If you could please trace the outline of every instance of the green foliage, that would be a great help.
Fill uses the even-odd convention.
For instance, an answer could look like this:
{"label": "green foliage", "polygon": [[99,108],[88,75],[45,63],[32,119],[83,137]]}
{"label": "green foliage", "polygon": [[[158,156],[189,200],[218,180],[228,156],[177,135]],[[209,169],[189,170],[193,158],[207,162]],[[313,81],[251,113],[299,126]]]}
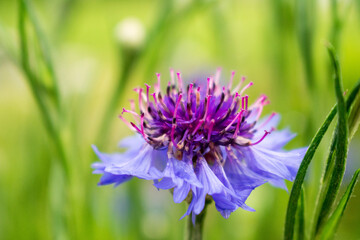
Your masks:
{"label": "green foliage", "polygon": [[359,168],[354,174],[351,181],[346,190],[343,196],[338,204],[336,208],[327,221],[324,225],[321,231],[318,236],[319,236],[319,239],[325,240],[334,238],[335,233],[338,226],[340,222],[340,220],[344,212],[352,193],[360,172]]}
{"label": "green foliage", "polygon": [[[338,205],[335,198],[344,190],[340,184],[343,174],[347,149],[345,138],[348,123],[348,140],[360,141],[356,131],[359,124],[360,82],[354,84],[359,75],[358,66],[360,29],[358,23],[360,12],[339,1],[332,1],[329,10],[315,1],[294,1],[279,0],[260,3],[253,1],[216,1],[211,0],[177,1],[173,0],[131,1],[18,0],[14,1],[0,1],[0,136],[0,239],[182,239],[186,220],[178,221],[185,209],[185,204],[177,205],[172,202],[171,195],[165,191],[158,191],[140,181],[134,180],[116,188],[96,188],[97,176],[91,174],[90,164],[97,160],[89,145],[95,144],[105,151],[115,151],[117,141],[130,133],[117,118],[122,106],[128,107],[128,99],[138,97],[131,91],[134,86],[153,83],[157,72],[161,73],[163,87],[169,79],[168,67],[190,74],[183,79],[198,79],[204,73],[210,73],[219,66],[224,68],[222,79],[226,85],[231,70],[236,70],[237,80],[243,73],[258,86],[250,91],[252,97],[266,92],[272,104],[263,111],[279,111],[283,117],[280,128],[288,126],[298,135],[288,148],[308,145],[316,129],[321,126],[312,140],[291,191],[287,212],[285,207],[289,196],[286,192],[266,185],[254,191],[246,204],[256,209],[255,213],[239,209],[226,220],[217,213],[213,205],[208,205],[204,227],[204,239],[263,239],[269,236],[280,240],[283,229],[283,220],[286,213],[285,239],[327,238],[334,236],[335,232],[344,239],[352,239],[360,235],[360,229],[353,225],[359,221],[359,217],[348,213],[360,211],[359,198],[349,200],[352,192],[356,194],[355,184],[359,171],[354,176]],[[139,48],[128,49],[114,38],[114,26],[127,17],[137,17],[145,26],[145,41]],[[341,75],[338,70],[336,85],[338,104],[326,115],[335,101],[335,95],[330,90],[329,65],[321,44],[328,37],[341,57],[344,86],[355,86],[347,94],[345,114]],[[313,222],[309,221],[318,190],[322,159],[326,153],[326,145],[330,146],[325,169],[322,179]],[[326,135],[338,111],[340,114],[330,143]],[[349,172],[353,173],[359,166],[359,160],[349,158]],[[355,149],[350,149],[349,156],[357,154]],[[322,219],[318,229],[313,225]],[[328,212],[320,214],[322,207]],[[337,59],[334,66],[339,70]]]}
{"label": "green foliage", "polygon": [[[342,79],[339,63],[337,58],[333,47],[329,45],[328,49],[330,57],[334,67],[335,73],[335,89],[337,100],[338,122],[336,127],[335,136],[336,140],[335,153],[335,160],[334,165],[330,171],[328,181],[323,183],[328,187],[326,191],[325,197],[321,206],[319,206],[321,210],[318,218],[316,227],[317,231],[321,228],[322,223],[327,219],[339,190],[343,177],[345,171],[345,167],[348,149],[348,122],[346,106],[345,101],[343,96]],[[330,154],[334,154],[331,151]]]}
{"label": "green foliage", "polygon": [[[301,164],[292,189],[287,210],[284,239],[293,239],[295,224],[295,215],[297,211],[303,212],[303,203],[297,203],[304,200],[303,199],[299,200],[301,188],[303,185],[304,179],[310,163],[322,138],[327,130],[337,111],[338,113],[338,122],[333,135],[333,140],[331,144],[330,151],[326,167],[324,176],[319,194],[320,204],[318,204],[315,210],[315,226],[314,235],[316,235],[322,227],[322,225],[328,218],[340,187],[345,169],[348,147],[348,122],[347,113],[351,108],[352,104],[359,94],[360,84],[360,80],[351,93],[346,103],[343,94],[340,66],[333,47],[329,44],[328,48],[329,54],[335,70],[334,79],[335,91],[337,99],[337,105],[332,110],[321,127],[318,131],[308,149]],[[301,208],[297,210],[299,204]]]}

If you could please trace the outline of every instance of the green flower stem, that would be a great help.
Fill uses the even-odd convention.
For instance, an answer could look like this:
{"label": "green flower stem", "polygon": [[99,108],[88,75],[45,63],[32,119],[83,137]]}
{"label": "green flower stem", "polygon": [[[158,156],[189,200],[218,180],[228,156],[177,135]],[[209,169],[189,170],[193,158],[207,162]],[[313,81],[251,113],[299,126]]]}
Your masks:
{"label": "green flower stem", "polygon": [[193,224],[192,219],[192,215],[188,216],[187,231],[187,240],[202,240],[203,238],[203,230],[204,222],[206,214],[206,208],[207,204],[205,204],[204,208],[200,214],[195,216],[195,224]]}
{"label": "green flower stem", "polygon": [[39,89],[39,80],[35,74],[31,70],[29,62],[28,47],[27,37],[25,25],[25,18],[27,14],[27,10],[26,1],[20,0],[19,3],[19,27],[18,25],[20,39],[21,59],[21,65],[27,80],[30,86],[33,95],[41,113],[46,129],[53,142],[59,157],[60,163],[63,169],[66,176],[65,179],[68,179],[69,169],[67,164],[65,151],[60,137],[46,105],[45,100]]}

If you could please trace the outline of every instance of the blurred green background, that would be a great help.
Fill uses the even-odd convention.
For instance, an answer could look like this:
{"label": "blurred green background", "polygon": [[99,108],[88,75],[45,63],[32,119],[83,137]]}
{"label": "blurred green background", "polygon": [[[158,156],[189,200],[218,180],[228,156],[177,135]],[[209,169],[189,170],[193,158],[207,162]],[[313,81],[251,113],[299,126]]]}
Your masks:
{"label": "blurred green background", "polygon": [[[97,187],[98,175],[92,175],[90,165],[97,160],[90,144],[96,144],[104,152],[118,151],[117,142],[132,132],[117,118],[123,107],[129,108],[129,99],[136,97],[133,87],[155,83],[155,73],[162,73],[163,87],[169,79],[169,67],[181,72],[187,81],[202,79],[215,72],[217,67],[223,67],[222,80],[226,85],[232,69],[236,71],[237,80],[243,74],[255,85],[247,92],[253,101],[263,92],[269,96],[271,104],[265,108],[265,113],[276,111],[282,114],[281,128],[288,126],[299,135],[287,147],[292,148],[308,145],[335,101],[330,65],[325,46],[328,41],[335,46],[341,61],[345,89],[350,89],[360,76],[360,1],[313,0],[225,0],[221,1],[203,0],[193,1],[169,0],[157,1],[135,0],[131,1],[99,0],[41,0],[27,1],[31,17],[26,19],[30,69],[42,82],[33,89],[21,60],[24,49],[20,49],[19,18],[19,1],[0,0],[0,239],[183,239],[186,220],[178,221],[188,206],[173,203],[171,194],[166,191],[158,191],[148,182],[135,179],[116,188],[111,186]],[[204,239],[278,239],[282,237],[288,193],[266,184],[255,190],[247,202],[257,212],[249,212],[239,209],[225,221],[212,204],[209,208],[204,231]],[[306,225],[310,224],[320,177],[331,136],[328,132],[313,162],[306,180]],[[360,189],[357,185],[335,239],[360,239],[360,198]],[[357,133],[351,144],[345,179],[346,185],[355,169],[360,168],[359,149],[360,139]],[[41,54],[44,40],[48,46],[45,51],[54,70],[54,75]],[[44,86],[44,91],[40,89],[40,101],[33,97],[38,86]],[[46,123],[46,115],[50,118],[54,131]],[[39,105],[45,101],[45,111],[41,112]],[[37,19],[35,26],[31,19]],[[39,41],[37,30],[41,32]]]}

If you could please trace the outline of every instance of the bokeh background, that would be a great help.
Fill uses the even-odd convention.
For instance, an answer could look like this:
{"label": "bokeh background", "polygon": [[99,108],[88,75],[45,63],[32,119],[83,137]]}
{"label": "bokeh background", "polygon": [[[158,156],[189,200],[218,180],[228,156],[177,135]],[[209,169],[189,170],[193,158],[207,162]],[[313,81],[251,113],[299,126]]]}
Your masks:
{"label": "bokeh background", "polygon": [[[46,86],[38,101],[29,79],[29,75],[20,60],[24,50],[20,48],[19,19],[21,15],[20,1],[0,0],[0,239],[183,239],[186,220],[179,220],[187,206],[173,203],[171,194],[167,191],[158,191],[148,182],[136,179],[115,188],[111,186],[97,187],[98,175],[91,174],[90,164],[97,160],[90,144],[95,144],[104,152],[122,151],[116,147],[119,140],[132,133],[117,117],[123,107],[129,108],[129,99],[137,97],[132,89],[145,83],[151,84],[156,80],[155,73],[162,73],[163,87],[169,79],[169,67],[181,72],[186,81],[201,80],[215,73],[217,67],[222,67],[222,81],[227,84],[232,70],[236,71],[236,82],[243,75],[255,85],[247,91],[252,100],[264,93],[270,97],[271,104],[265,108],[265,113],[278,112],[282,115],[281,127],[288,127],[299,135],[287,147],[292,148],[308,145],[316,131],[335,102],[331,69],[325,46],[329,41],[334,45],[340,58],[345,89],[350,89],[360,76],[360,0],[251,0],[199,0],[195,1],[169,0],[129,0],[125,1],[105,0],[28,0],[27,4],[30,17],[26,19],[30,68],[42,82],[36,86]],[[247,202],[257,212],[249,212],[239,209],[225,221],[211,204],[207,214],[204,232],[205,239],[281,239],[289,193],[266,184],[254,191]],[[327,133],[311,166],[306,181],[306,225],[310,225],[319,182],[332,133]],[[360,239],[360,189],[357,185],[336,235],[336,239]],[[360,139],[357,133],[351,143],[345,180],[347,184],[356,168],[360,168]],[[48,68],[41,53],[43,44],[52,67]],[[53,132],[46,122],[46,115],[53,124]],[[39,107],[45,100],[45,112]],[[52,89],[57,89],[58,93],[53,95]],[[57,100],[50,100],[55,95]]]}

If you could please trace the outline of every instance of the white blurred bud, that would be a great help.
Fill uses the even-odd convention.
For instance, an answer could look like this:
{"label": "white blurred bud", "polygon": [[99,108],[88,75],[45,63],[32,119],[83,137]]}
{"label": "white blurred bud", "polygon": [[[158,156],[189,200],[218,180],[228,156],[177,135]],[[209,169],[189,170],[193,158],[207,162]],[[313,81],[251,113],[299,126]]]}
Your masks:
{"label": "white blurred bud", "polygon": [[118,41],[125,47],[133,48],[137,48],[141,46],[143,44],[145,36],[145,30],[143,24],[136,18],[126,18],[117,24],[115,28],[115,36]]}

